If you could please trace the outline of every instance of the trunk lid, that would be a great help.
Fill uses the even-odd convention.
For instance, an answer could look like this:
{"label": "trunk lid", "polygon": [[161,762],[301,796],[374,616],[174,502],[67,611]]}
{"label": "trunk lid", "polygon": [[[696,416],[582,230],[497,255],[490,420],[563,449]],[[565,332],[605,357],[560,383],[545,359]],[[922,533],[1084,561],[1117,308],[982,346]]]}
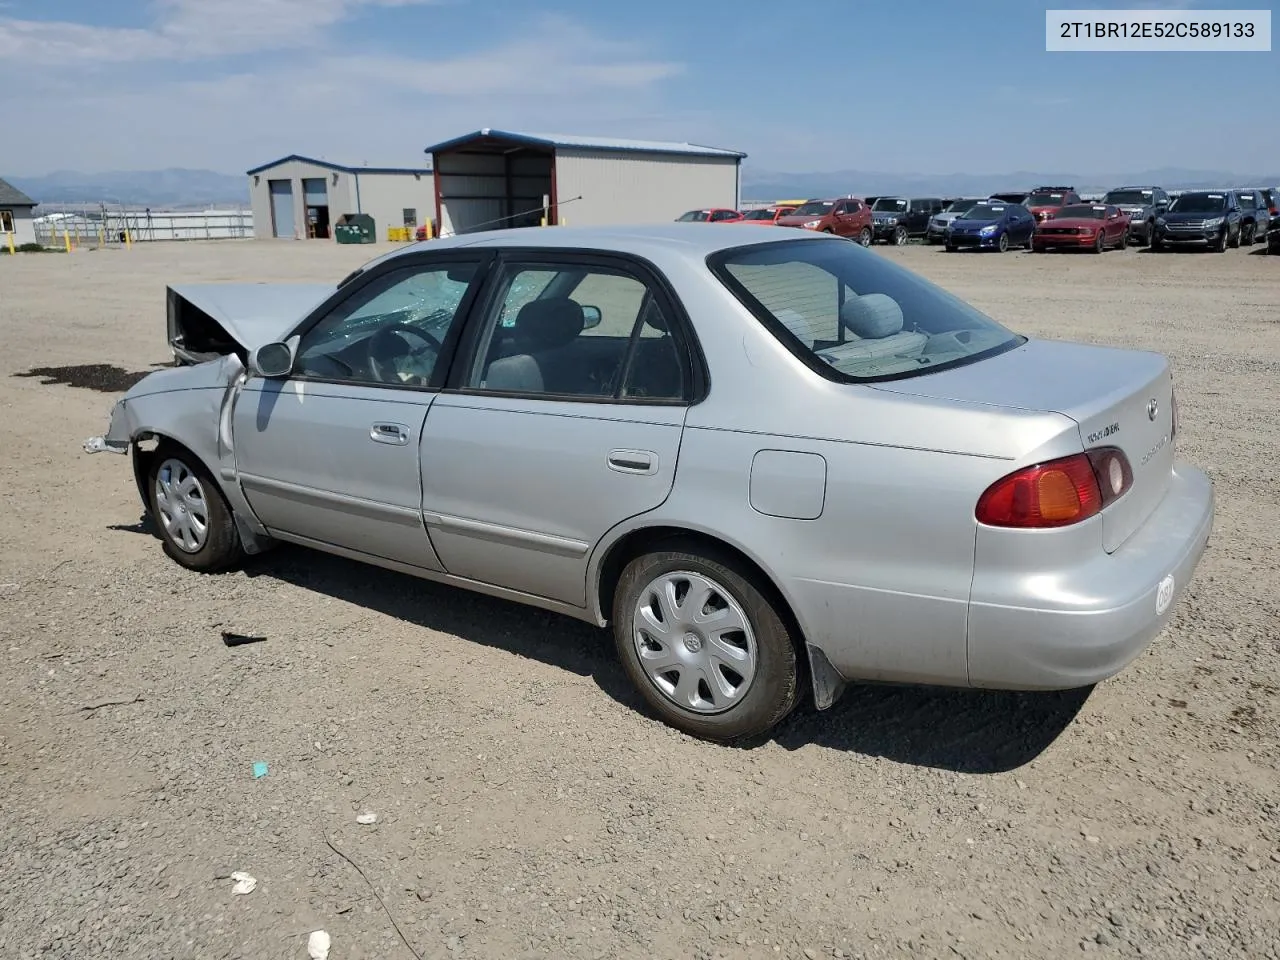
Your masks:
{"label": "trunk lid", "polygon": [[965,366],[901,380],[874,384],[877,389],[909,395],[1063,414],[1077,422],[1083,449],[1114,446],[1124,451],[1134,473],[1131,489],[1102,511],[1104,548],[1113,553],[1140,527],[1162,499],[1171,481],[1174,453],[1172,430],[1172,377],[1167,358],[1157,353],[1053,341],[1032,340],[1012,351]]}

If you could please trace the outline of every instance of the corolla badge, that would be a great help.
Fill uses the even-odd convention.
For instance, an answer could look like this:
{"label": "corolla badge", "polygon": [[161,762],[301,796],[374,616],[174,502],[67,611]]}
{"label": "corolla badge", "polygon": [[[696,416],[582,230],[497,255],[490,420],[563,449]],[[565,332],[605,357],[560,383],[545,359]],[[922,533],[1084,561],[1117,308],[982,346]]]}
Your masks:
{"label": "corolla badge", "polygon": [[1153,398],[1149,402],[1147,406],[1147,413],[1149,420],[1154,422],[1158,416],[1159,406],[1157,400]]}

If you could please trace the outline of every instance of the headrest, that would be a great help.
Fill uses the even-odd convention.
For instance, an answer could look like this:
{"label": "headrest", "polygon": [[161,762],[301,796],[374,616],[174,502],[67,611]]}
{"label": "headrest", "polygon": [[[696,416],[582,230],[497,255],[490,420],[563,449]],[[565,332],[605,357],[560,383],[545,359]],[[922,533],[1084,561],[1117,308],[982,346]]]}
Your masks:
{"label": "headrest", "polygon": [[884,294],[875,293],[859,296],[845,302],[840,312],[840,320],[843,326],[862,339],[880,339],[901,332],[904,324],[903,312],[897,301]]}
{"label": "headrest", "polygon": [[576,338],[584,330],[585,320],[581,305],[568,298],[558,297],[531,301],[520,309],[514,326],[516,334],[521,340],[535,344],[541,349],[564,345]]}

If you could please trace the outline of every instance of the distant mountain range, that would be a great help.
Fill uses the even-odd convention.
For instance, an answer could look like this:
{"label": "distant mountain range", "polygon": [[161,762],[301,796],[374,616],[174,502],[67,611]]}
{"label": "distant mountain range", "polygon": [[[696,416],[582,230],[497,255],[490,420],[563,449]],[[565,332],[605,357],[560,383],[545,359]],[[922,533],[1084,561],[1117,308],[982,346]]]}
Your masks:
{"label": "distant mountain range", "polygon": [[973,174],[961,173],[936,175],[848,170],[816,173],[791,173],[753,170],[743,167],[742,201],[828,197],[845,195],[968,196],[987,196],[994,192],[1028,190],[1039,185],[1073,186],[1082,193],[1100,193],[1115,187],[1127,185],[1155,185],[1170,189],[1200,189],[1229,186],[1280,186],[1280,173],[1241,175],[1230,171],[1171,168],[1115,174],[1016,171],[1002,174]]}
{"label": "distant mountain range", "polygon": [[[756,170],[748,166],[743,169],[743,201],[892,193],[919,196],[984,196],[997,191],[1029,189],[1037,185],[1072,185],[1082,192],[1101,192],[1120,185],[1154,184],[1170,189],[1194,189],[1235,185],[1280,185],[1280,173],[1242,175],[1228,171],[1165,168],[1134,173],[1100,174],[1018,171],[1000,174],[949,174],[935,175],[847,170],[803,173]],[[208,170],[173,168],[160,170],[93,173],[60,170],[38,177],[3,176],[15,187],[48,207],[64,204],[120,203],[157,208],[198,208],[216,205],[246,206],[249,200],[247,177]]]}

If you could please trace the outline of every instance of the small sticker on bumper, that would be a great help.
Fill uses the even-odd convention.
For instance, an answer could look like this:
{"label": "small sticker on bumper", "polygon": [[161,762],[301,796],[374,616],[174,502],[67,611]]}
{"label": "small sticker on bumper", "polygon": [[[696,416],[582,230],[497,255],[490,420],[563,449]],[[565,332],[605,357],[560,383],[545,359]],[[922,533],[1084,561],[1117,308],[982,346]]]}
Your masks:
{"label": "small sticker on bumper", "polygon": [[1174,596],[1175,584],[1174,577],[1168,574],[1159,584],[1157,589],[1155,606],[1157,616],[1163,615],[1168,608]]}

